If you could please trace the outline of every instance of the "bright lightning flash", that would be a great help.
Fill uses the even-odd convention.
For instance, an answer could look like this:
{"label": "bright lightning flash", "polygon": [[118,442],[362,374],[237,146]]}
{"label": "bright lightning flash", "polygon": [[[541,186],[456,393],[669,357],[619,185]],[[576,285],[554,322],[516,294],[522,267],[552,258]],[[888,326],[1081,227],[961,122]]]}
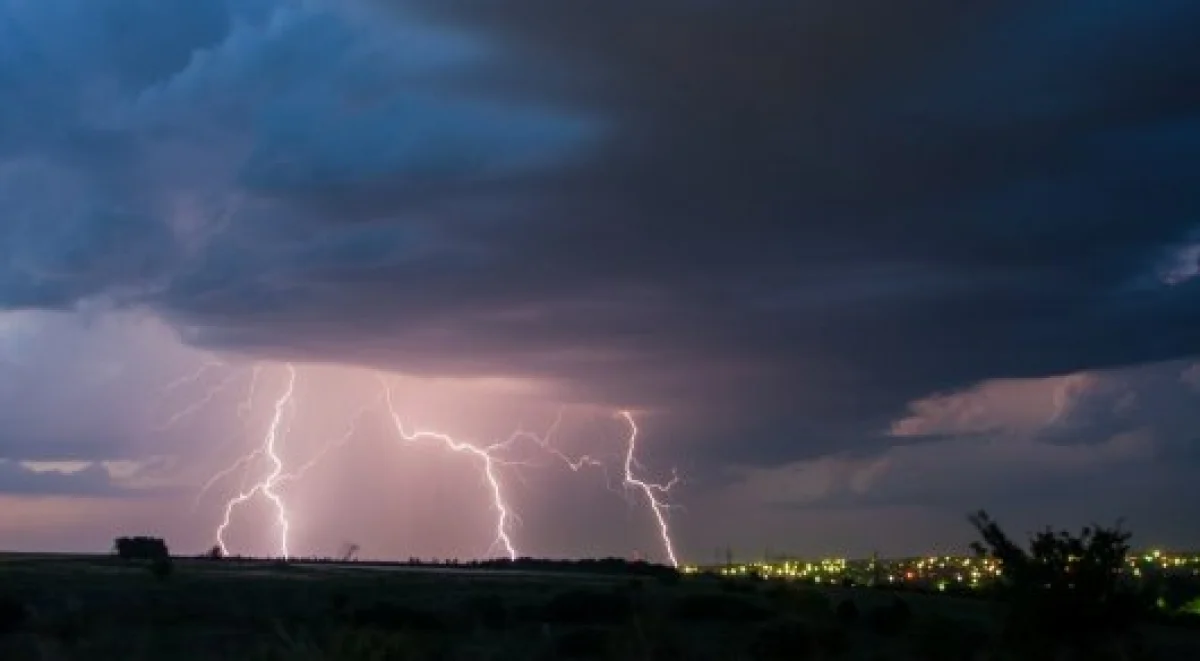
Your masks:
{"label": "bright lightning flash", "polygon": [[217,542],[223,554],[229,554],[224,535],[231,522],[233,511],[239,506],[259,494],[273,504],[280,533],[279,556],[286,559],[290,555],[288,542],[290,525],[286,508],[276,489],[284,477],[284,464],[277,452],[277,445],[280,439],[286,409],[293,404],[296,379],[296,371],[293,365],[287,364],[287,381],[284,391],[275,402],[273,415],[261,446],[249,455],[263,454],[269,458],[272,468],[270,472],[247,490],[240,492],[226,503],[223,520],[216,532]]}
{"label": "bright lightning flash", "polygon": [[453,452],[470,454],[478,460],[491,492],[493,508],[497,511],[496,535],[492,548],[502,548],[513,561],[519,556],[508,531],[509,521],[513,517],[505,501],[504,494],[496,469],[497,464],[504,463],[494,456],[495,451],[507,446],[515,437],[510,438],[508,442],[482,446],[456,440],[450,436],[439,432],[420,430],[407,431],[395,407],[390,386],[384,381],[385,399],[389,415],[400,438],[407,442],[432,441],[442,444]]}
{"label": "bright lightning flash", "polygon": [[[517,517],[507,502],[500,474],[500,467],[527,465],[501,457],[520,440],[530,440],[542,451],[560,460],[575,473],[586,467],[596,467],[608,475],[605,463],[590,456],[572,458],[551,445],[550,439],[561,422],[561,413],[544,435],[518,429],[505,440],[487,444],[470,443],[436,431],[406,428],[397,409],[389,382],[381,378],[382,393],[358,409],[343,434],[324,445],[312,458],[295,470],[287,471],[278,450],[285,433],[285,419],[289,410],[294,411],[297,369],[289,362],[286,366],[287,383],[274,402],[272,417],[261,441],[255,448],[212,476],[199,491],[196,502],[219,482],[241,468],[249,469],[254,462],[265,457],[271,470],[248,487],[243,487],[225,503],[223,518],[216,530],[216,541],[223,554],[229,554],[226,535],[236,509],[258,496],[272,505],[279,532],[277,556],[287,559],[290,555],[289,539],[290,523],[288,510],[278,490],[286,484],[299,480],[333,451],[347,444],[355,435],[361,418],[382,403],[400,439],[406,443],[433,442],[453,452],[469,456],[476,461],[490,493],[491,507],[496,513],[493,544],[489,550],[501,550],[512,560],[520,555],[510,533],[510,526]],[[635,475],[643,470],[636,457],[639,430],[631,412],[623,411],[618,414],[626,421],[630,430],[624,455],[622,484],[627,492],[641,493],[657,522],[667,558],[673,566],[679,566],[666,516],[670,507],[665,498],[679,480],[675,475],[665,484],[645,481]],[[256,365],[253,369],[248,396],[238,408],[239,418],[249,414],[261,367]],[[228,386],[233,378],[227,378],[171,421],[186,416],[211,400],[216,392]],[[172,384],[172,389],[198,380],[208,370],[222,365],[210,362],[199,371]]]}
{"label": "bright lightning flash", "polygon": [[678,563],[674,550],[665,511],[670,507],[662,498],[678,483],[678,477],[674,475],[668,483],[662,484],[647,482],[635,477],[634,468],[641,468],[635,457],[637,439],[639,430],[632,414],[628,411],[623,411],[619,414],[628,422],[630,430],[624,464],[624,482],[627,487],[640,491],[645,497],[656,519],[666,554],[673,567],[678,567]]}

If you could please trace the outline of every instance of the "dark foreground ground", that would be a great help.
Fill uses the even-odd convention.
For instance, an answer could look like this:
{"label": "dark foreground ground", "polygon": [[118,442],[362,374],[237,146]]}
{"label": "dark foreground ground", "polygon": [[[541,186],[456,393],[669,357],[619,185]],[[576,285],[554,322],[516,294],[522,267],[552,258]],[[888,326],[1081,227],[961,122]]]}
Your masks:
{"label": "dark foreground ground", "polygon": [[[346,660],[443,659],[447,660],[636,659],[686,660],[785,659],[941,660],[1029,658],[996,652],[997,617],[988,603],[925,595],[903,595],[903,606],[896,606],[897,595],[867,590],[823,590],[771,583],[738,583],[700,577],[672,579],[493,571],[438,571],[327,565],[244,564],[177,559],[169,576],[155,576],[147,566],[98,557],[0,556],[0,660],[90,660]],[[1200,634],[1188,630],[1148,629],[1140,632],[1140,650],[1103,658],[1150,659],[1200,659]]]}

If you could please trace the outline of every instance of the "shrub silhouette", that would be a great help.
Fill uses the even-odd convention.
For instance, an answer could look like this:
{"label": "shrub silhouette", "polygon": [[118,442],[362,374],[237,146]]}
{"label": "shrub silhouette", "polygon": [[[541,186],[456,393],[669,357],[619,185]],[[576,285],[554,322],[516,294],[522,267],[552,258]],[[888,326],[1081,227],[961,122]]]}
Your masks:
{"label": "shrub silhouette", "polygon": [[123,559],[136,560],[155,560],[161,558],[169,557],[169,550],[164,540],[160,538],[138,536],[136,537],[118,537],[114,542],[114,548],[118,556]]}
{"label": "shrub silhouette", "polygon": [[619,592],[606,592],[584,589],[575,589],[557,593],[545,605],[543,611],[543,621],[564,624],[605,623],[616,623],[625,621],[632,615],[632,606],[627,595]]}
{"label": "shrub silhouette", "polygon": [[1031,537],[1028,552],[1015,544],[983,510],[968,518],[983,539],[971,545],[978,555],[997,559],[1001,565],[1001,581],[997,589],[1011,608],[1006,631],[1012,638],[1025,639],[1031,637],[1077,642],[1126,633],[1135,621],[1134,595],[1122,584],[1120,573],[1129,551],[1128,541],[1131,535],[1117,526],[1110,528],[1098,526],[1085,527],[1078,536],[1062,531],[1045,530]]}

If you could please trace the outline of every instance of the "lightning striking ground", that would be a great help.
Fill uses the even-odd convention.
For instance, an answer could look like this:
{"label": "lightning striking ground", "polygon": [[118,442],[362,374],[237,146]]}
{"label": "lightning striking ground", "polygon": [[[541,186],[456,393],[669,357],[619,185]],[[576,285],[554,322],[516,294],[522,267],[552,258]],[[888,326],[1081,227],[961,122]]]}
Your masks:
{"label": "lightning striking ground", "polygon": [[272,466],[271,471],[247,490],[241,492],[227,501],[222,522],[217,529],[216,536],[217,543],[223,554],[228,554],[228,548],[224,536],[231,522],[233,512],[239,506],[257,495],[261,495],[274,506],[277,524],[280,530],[279,557],[287,559],[290,555],[288,539],[290,524],[285,504],[276,490],[284,473],[284,464],[277,452],[286,410],[293,403],[297,374],[294,366],[287,363],[287,382],[283,392],[275,402],[274,413],[260,449],[262,454],[268,457]]}
{"label": "lightning striking ground", "polygon": [[513,517],[505,501],[504,493],[495,468],[501,461],[494,456],[495,451],[506,446],[507,442],[484,446],[480,446],[456,440],[450,436],[439,432],[420,430],[407,431],[395,407],[391,388],[385,381],[383,385],[388,413],[400,438],[407,442],[416,442],[424,440],[434,441],[457,453],[464,453],[474,456],[479,462],[492,496],[492,505],[497,513],[495,539],[491,548],[503,548],[510,560],[515,560],[519,555],[514,545],[508,530],[509,522]]}
{"label": "lightning striking ground", "polygon": [[[512,525],[520,519],[507,502],[501,468],[530,465],[507,457],[520,441],[527,441],[575,472],[594,467],[602,471],[610,491],[643,496],[656,521],[667,559],[675,567],[678,563],[667,517],[670,506],[665,497],[679,481],[677,474],[666,484],[650,482],[637,476],[645,470],[636,458],[639,430],[632,414],[624,410],[618,415],[629,425],[629,434],[623,453],[622,491],[615,487],[605,462],[589,455],[572,457],[555,447],[550,441],[563,420],[561,410],[547,432],[540,434],[519,428],[504,440],[485,444],[472,443],[438,431],[406,427],[399,413],[390,383],[380,377],[380,393],[358,409],[341,435],[325,443],[312,457],[295,469],[289,470],[278,450],[290,425],[288,412],[296,410],[295,395],[298,377],[296,366],[287,363],[285,386],[273,402],[273,413],[261,441],[256,447],[213,475],[203,484],[196,497],[196,503],[219,483],[241,468],[245,469],[242,486],[225,503],[222,520],[215,530],[216,543],[224,555],[230,553],[226,536],[236,509],[259,496],[273,509],[278,536],[275,554],[285,559],[291,556],[290,540],[291,518],[280,489],[303,478],[306,474],[355,437],[362,419],[370,412],[382,406],[399,439],[407,443],[431,442],[474,460],[487,487],[491,507],[496,515],[493,543],[487,552],[499,551],[512,560],[520,556],[511,531]],[[253,368],[247,395],[238,407],[238,416],[243,419],[252,412],[262,367],[257,363]],[[173,419],[177,420],[197,410],[209,402],[235,379],[231,374]],[[176,387],[199,381],[205,372],[224,365],[212,361],[193,374],[178,380]],[[263,460],[268,464],[268,472],[246,486],[245,479],[252,467]]]}
{"label": "lightning striking ground", "polygon": [[645,497],[656,519],[666,554],[673,567],[679,567],[675,553],[666,514],[669,505],[660,498],[668,493],[678,482],[678,476],[674,475],[667,484],[650,483],[635,477],[634,468],[642,468],[635,458],[636,446],[639,430],[632,414],[628,410],[619,413],[628,423],[630,430],[624,464],[624,482],[627,487],[640,491]]}

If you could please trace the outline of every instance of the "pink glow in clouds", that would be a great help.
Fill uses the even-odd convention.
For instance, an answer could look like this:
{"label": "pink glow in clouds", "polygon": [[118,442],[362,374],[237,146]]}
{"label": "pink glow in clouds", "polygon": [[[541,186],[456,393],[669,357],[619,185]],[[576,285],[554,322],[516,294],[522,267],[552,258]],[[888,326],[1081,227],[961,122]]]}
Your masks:
{"label": "pink glow in clouds", "polygon": [[[613,478],[627,458],[629,432],[625,420],[605,408],[558,404],[549,385],[524,379],[420,379],[337,365],[287,364],[207,354],[179,344],[173,332],[152,319],[125,315],[86,321],[72,315],[41,314],[25,321],[34,333],[53,333],[77,348],[65,354],[16,353],[39,369],[28,393],[29,411],[5,411],[8,421],[29,430],[32,442],[4,449],[3,455],[22,461],[23,471],[67,476],[105,469],[104,493],[81,493],[57,502],[53,511],[43,504],[0,523],[15,532],[40,520],[35,512],[50,512],[38,529],[65,528],[50,536],[59,548],[91,547],[97,535],[119,534],[126,512],[139,511],[139,525],[163,531],[175,548],[194,551],[212,545],[230,497],[245,495],[229,511],[220,539],[230,553],[251,555],[328,554],[350,539],[374,557],[480,557],[495,554],[497,488],[508,509],[500,529],[510,540],[499,551],[536,555],[628,555],[636,548],[672,561],[674,551],[655,542],[669,513],[626,492],[626,501],[612,496]],[[611,525],[596,525],[593,539],[556,540],[554,518],[572,501],[611,520]],[[103,533],[80,531],[80,544],[72,543],[70,507],[109,513],[113,526]],[[398,443],[396,421],[453,436],[455,443]],[[493,446],[507,441],[487,466],[457,448]],[[66,418],[33,404],[65,400],[74,403]],[[387,382],[392,408],[383,405],[381,378]],[[281,530],[280,512],[285,510],[288,530]],[[586,456],[588,461],[572,466],[567,461]],[[59,481],[58,490],[79,485]],[[22,340],[10,333],[10,348]],[[546,477],[552,490],[539,487]]]}
{"label": "pink glow in clouds", "polygon": [[1017,430],[1032,431],[1068,417],[1076,398],[1098,382],[1095,376],[1083,373],[1037,379],[1019,379],[986,381],[962,392],[934,395],[910,404],[910,414],[892,424],[891,434],[898,437],[941,435],[955,435]]}

